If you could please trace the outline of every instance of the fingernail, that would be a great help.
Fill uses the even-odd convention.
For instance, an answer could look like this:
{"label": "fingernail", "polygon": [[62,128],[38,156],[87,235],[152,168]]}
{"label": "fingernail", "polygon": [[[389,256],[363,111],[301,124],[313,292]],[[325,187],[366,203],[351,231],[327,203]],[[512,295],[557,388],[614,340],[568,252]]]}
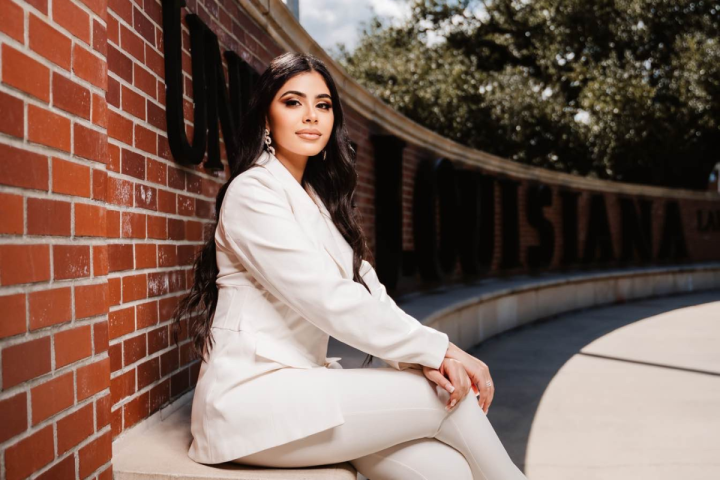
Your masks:
{"label": "fingernail", "polygon": [[453,399],[450,405],[451,408],[454,407],[455,403],[456,405],[457,400],[455,399]]}
{"label": "fingernail", "polygon": [[455,389],[456,388],[452,385],[451,384],[448,390],[451,393],[453,393]]}

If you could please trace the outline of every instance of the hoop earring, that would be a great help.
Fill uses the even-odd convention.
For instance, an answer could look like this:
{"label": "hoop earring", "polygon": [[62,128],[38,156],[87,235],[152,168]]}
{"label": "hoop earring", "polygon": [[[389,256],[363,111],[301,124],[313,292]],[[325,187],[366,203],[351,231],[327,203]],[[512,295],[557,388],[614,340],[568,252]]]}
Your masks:
{"label": "hoop earring", "polygon": [[273,155],[275,155],[275,151],[274,147],[271,146],[271,141],[269,129],[265,128],[265,134],[264,139],[265,145],[264,145],[266,150],[268,151]]}

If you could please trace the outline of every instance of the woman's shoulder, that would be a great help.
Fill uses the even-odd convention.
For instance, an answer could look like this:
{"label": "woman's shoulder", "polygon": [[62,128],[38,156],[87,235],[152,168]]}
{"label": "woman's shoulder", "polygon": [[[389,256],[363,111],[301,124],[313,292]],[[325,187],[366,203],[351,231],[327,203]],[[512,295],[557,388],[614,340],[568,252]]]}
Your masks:
{"label": "woman's shoulder", "polygon": [[265,166],[258,164],[254,164],[246,170],[239,174],[231,180],[226,192],[226,196],[231,194],[235,196],[246,194],[258,194],[264,190],[269,189],[279,192],[281,188],[280,184]]}

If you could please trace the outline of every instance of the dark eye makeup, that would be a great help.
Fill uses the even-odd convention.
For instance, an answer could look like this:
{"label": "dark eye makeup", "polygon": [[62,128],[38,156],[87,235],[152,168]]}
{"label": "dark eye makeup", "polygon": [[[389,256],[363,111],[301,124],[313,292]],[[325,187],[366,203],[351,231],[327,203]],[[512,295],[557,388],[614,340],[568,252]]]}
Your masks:
{"label": "dark eye makeup", "polygon": [[[284,103],[288,106],[290,106],[295,103],[299,104],[299,102],[297,100],[293,99],[285,102]],[[319,105],[324,105],[326,110],[328,110],[332,109],[332,106],[328,103],[324,103],[326,102],[322,103]]]}

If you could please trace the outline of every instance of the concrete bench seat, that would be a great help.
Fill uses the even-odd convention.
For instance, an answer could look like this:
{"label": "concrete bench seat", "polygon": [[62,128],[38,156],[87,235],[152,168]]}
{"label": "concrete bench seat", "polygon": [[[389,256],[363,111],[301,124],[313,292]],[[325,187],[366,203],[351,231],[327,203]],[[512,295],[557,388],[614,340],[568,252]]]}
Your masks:
{"label": "concrete bench seat", "polygon": [[158,412],[155,416],[145,421],[147,425],[138,425],[113,444],[113,471],[115,480],[192,480],[225,479],[254,480],[356,480],[358,476],[353,466],[348,462],[332,465],[293,469],[281,469],[250,467],[231,463],[212,465],[205,465],[194,462],[186,455],[192,440],[190,429],[191,407],[192,391],[175,403],[184,402],[171,413]]}

